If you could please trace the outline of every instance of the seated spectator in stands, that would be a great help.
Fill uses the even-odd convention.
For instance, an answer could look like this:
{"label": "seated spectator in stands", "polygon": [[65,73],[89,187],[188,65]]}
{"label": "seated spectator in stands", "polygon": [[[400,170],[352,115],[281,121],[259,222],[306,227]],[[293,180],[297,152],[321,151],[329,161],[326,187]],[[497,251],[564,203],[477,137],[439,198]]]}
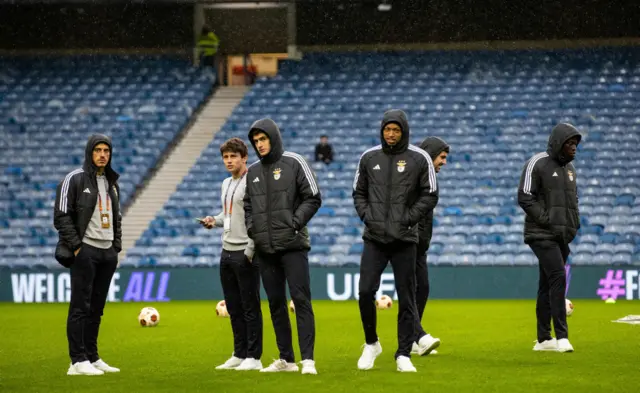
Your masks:
{"label": "seated spectator in stands", "polygon": [[317,144],[315,148],[315,162],[323,162],[329,165],[333,160],[333,151],[332,147],[328,142],[328,138],[325,134],[320,137],[320,143]]}

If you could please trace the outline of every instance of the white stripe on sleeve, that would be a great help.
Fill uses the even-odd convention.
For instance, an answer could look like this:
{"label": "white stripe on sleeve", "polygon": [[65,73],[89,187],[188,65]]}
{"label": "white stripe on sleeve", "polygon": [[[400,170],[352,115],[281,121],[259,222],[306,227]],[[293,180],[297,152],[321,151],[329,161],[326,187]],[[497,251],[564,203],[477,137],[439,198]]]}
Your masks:
{"label": "white stripe on sleeve", "polygon": [[431,194],[437,190],[437,184],[435,168],[433,164],[433,161],[429,155],[422,149],[413,145],[409,145],[409,150],[415,151],[421,153],[425,158],[428,164],[428,169],[430,188]]}
{"label": "white stripe on sleeve", "polygon": [[60,212],[67,213],[67,199],[70,182],[74,175],[78,174],[83,172],[83,169],[77,169],[67,174],[63,182],[60,195],[59,208]]}
{"label": "white stripe on sleeve", "polygon": [[537,161],[548,156],[549,155],[545,152],[534,155],[529,161],[529,165],[528,163],[525,174],[525,178],[523,188],[523,192],[526,194],[531,195],[532,175],[535,165]]}
{"label": "white stripe on sleeve", "polygon": [[283,156],[294,158],[301,166],[305,174],[305,176],[310,186],[312,191],[312,195],[317,195],[319,191],[316,181],[311,170],[306,161],[303,157],[298,154],[290,152],[284,151]]}

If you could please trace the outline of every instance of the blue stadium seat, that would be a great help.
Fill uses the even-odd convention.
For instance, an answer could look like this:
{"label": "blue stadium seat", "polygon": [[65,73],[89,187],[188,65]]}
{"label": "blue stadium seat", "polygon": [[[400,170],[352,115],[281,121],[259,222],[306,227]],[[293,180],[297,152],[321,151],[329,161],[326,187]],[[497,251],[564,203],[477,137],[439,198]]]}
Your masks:
{"label": "blue stadium seat", "polygon": [[363,251],[363,243],[356,243],[351,246],[349,250],[349,254],[361,254]]}
{"label": "blue stadium seat", "polygon": [[615,244],[619,236],[619,234],[615,233],[604,233],[604,234],[600,236],[600,241],[603,243]]}
{"label": "blue stadium seat", "polygon": [[[129,203],[136,186],[156,163],[168,142],[175,138],[188,120],[186,113],[196,108],[209,94],[210,82],[203,78],[205,71],[193,69],[187,60],[163,56],[158,57],[128,56],[120,58],[113,57],[72,58],[52,58],[47,64],[32,58],[24,58],[19,61],[11,58],[0,58],[0,69],[12,75],[12,80],[3,84],[2,104],[0,110],[0,172],[6,175],[6,190],[0,187],[0,194],[17,204],[0,213],[0,227],[20,227],[19,219],[27,217],[38,217],[49,223],[56,186],[68,172],[81,165],[84,155],[83,141],[92,133],[98,130],[113,136],[115,159],[113,165],[122,175],[120,179],[120,199],[123,207]],[[41,247],[41,251],[55,264],[49,249],[58,237],[53,231],[33,234],[28,244]],[[185,92],[192,96],[188,104],[186,99],[164,104],[166,91]],[[49,167],[43,169],[37,159],[39,147],[46,142],[49,147],[47,160]],[[147,90],[141,101],[126,92],[130,89],[134,91]],[[112,77],[99,76],[118,69],[117,83]],[[129,112],[125,123],[118,112]],[[140,87],[135,84],[144,77],[148,81]],[[6,109],[23,107],[22,113]],[[150,242],[142,241],[138,243],[147,246]]]}
{"label": "blue stadium seat", "polygon": [[[272,116],[280,125],[288,148],[304,156],[317,174],[324,205],[308,225],[312,240],[310,263],[343,265],[358,264],[363,226],[352,205],[352,183],[361,153],[379,143],[378,126],[382,112],[390,106],[406,109],[412,125],[412,143],[419,144],[428,134],[442,137],[454,147],[447,166],[438,175],[440,199],[435,215],[430,264],[535,264],[535,257],[523,242],[522,229],[525,214],[517,204],[517,190],[522,164],[536,152],[544,150],[551,126],[558,121],[571,121],[585,133],[575,163],[579,171],[581,223],[578,239],[572,244],[572,259],[576,264],[625,263],[630,247],[640,243],[640,204],[636,200],[640,170],[637,148],[640,132],[635,105],[640,78],[638,49],[616,49],[563,52],[517,53],[506,52],[450,54],[415,52],[396,53],[306,54],[302,60],[283,61],[275,78],[259,78],[214,138],[123,263],[135,265],[205,265],[218,263],[220,239],[185,223],[211,209],[211,201],[220,200],[218,187],[210,187],[228,175],[219,162],[218,145],[228,137],[243,135],[257,117]],[[46,64],[30,59],[22,63],[0,57],[0,69],[9,71],[12,81],[0,84],[0,226],[14,231],[35,227],[32,222],[49,222],[54,189],[66,172],[80,164],[84,149],[76,144],[95,129],[108,130],[115,137],[123,201],[126,205],[146,174],[188,120],[188,115],[209,93],[212,75],[187,64],[186,60],[163,57],[112,57],[97,60],[60,58]],[[53,245],[56,233],[39,230],[1,239],[5,250],[19,243],[42,251]],[[320,134],[327,134],[335,150],[335,161],[329,165],[313,162],[313,147]],[[50,168],[42,169],[37,156],[23,153],[52,140]],[[461,71],[470,67],[475,70],[471,80]],[[29,103],[18,112],[14,108],[21,102]],[[256,160],[255,152],[250,148],[250,163]],[[534,60],[544,54],[544,64]],[[12,254],[11,260],[23,260]]]}

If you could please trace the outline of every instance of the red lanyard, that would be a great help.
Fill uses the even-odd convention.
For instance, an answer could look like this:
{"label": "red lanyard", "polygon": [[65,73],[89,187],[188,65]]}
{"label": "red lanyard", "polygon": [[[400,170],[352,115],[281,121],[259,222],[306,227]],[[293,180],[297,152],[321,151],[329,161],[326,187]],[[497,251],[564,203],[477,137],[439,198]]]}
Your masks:
{"label": "red lanyard", "polygon": [[[108,183],[105,179],[106,191],[106,209],[108,213],[110,210],[110,203],[109,190]],[[102,207],[102,203],[101,196],[99,191],[98,189],[98,194],[99,210],[101,214],[103,209]]]}
{"label": "red lanyard", "polygon": [[[242,175],[242,176],[238,181],[235,186],[231,196],[231,199],[229,203],[229,212],[228,214],[230,215],[232,214],[233,204],[233,199],[236,191],[240,183],[241,183],[248,171],[245,171]],[[229,184],[225,193],[224,202],[224,211],[225,217],[227,214],[227,199],[229,190],[231,188],[231,184]]]}

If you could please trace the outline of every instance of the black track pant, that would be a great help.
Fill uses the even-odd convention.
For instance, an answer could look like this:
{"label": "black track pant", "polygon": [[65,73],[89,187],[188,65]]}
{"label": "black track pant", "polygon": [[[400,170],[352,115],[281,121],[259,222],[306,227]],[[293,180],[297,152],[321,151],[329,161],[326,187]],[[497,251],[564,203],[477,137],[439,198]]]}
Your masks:
{"label": "black track pant", "polygon": [[398,347],[395,357],[404,356],[410,357],[411,348],[415,339],[418,314],[416,308],[415,298],[416,262],[416,244],[401,242],[389,244],[379,244],[369,241],[365,241],[360,268],[359,295],[359,305],[366,343],[372,344],[378,341],[375,301],[375,296],[380,286],[381,275],[390,261],[392,266],[399,304],[397,333]]}
{"label": "black track pant", "polygon": [[89,245],[83,244],[70,269],[71,281],[71,296],[67,322],[67,335],[69,347],[69,354],[72,363],[87,361],[94,362],[100,359],[97,346],[97,342],[101,320],[112,278],[117,266],[118,260],[117,253],[113,248],[107,249],[100,249]]}
{"label": "black track pant", "polygon": [[537,333],[538,343],[551,339],[551,323],[552,317],[556,338],[559,339],[568,338],[568,330],[566,318],[565,290],[566,284],[566,279],[565,264],[570,252],[568,245],[550,241],[540,241],[529,244],[539,261],[539,283],[536,306],[537,326]]}
{"label": "black track pant", "polygon": [[286,291],[286,285],[288,284],[290,294],[294,304],[299,343],[302,360],[314,360],[315,332],[315,320],[311,302],[310,280],[308,258],[308,250],[293,250],[271,254],[257,253],[264,288],[268,298],[272,322],[275,332],[277,345],[280,353],[280,358],[288,362],[295,362],[292,341],[292,333],[288,310]]}
{"label": "black track pant", "polygon": [[244,254],[244,250],[236,251],[223,250],[220,263],[220,278],[225,301],[230,318],[234,340],[234,356],[242,359],[246,358],[261,359],[263,346],[263,325],[260,298],[260,278],[258,262],[255,258],[251,263]]}
{"label": "black track pant", "polygon": [[427,334],[423,328],[421,323],[425,308],[428,300],[430,287],[429,286],[429,282],[427,262],[427,254],[425,253],[418,256],[416,260],[416,303],[418,315],[416,330],[416,336],[415,340],[416,342],[421,338]]}

